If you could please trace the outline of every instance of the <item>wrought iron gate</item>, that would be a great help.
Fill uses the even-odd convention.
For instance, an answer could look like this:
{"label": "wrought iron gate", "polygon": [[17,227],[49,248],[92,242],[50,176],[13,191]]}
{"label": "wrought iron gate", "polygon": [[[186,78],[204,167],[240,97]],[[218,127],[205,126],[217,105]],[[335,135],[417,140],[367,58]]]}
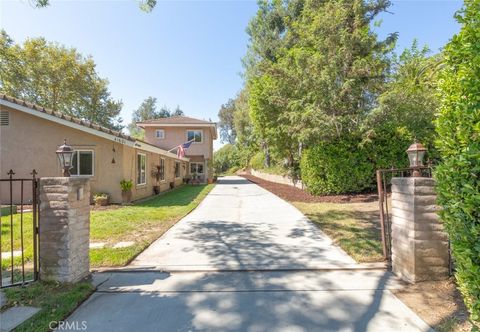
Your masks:
{"label": "wrought iron gate", "polygon": [[411,177],[414,171],[419,171],[422,177],[432,177],[432,169],[429,165],[428,167],[392,169],[381,169],[376,171],[377,185],[378,196],[382,237],[383,253],[384,258],[390,269],[391,265],[391,258],[392,252],[391,248],[392,240],[391,213],[389,201],[391,197],[391,179],[394,177]]}
{"label": "wrought iron gate", "polygon": [[0,260],[1,264],[0,273],[0,288],[20,285],[37,280],[39,267],[38,253],[39,243],[38,237],[39,217],[38,180],[36,176],[37,172],[34,170],[30,173],[31,177],[27,178],[15,178],[15,172],[11,169],[7,174],[9,178],[0,178]]}

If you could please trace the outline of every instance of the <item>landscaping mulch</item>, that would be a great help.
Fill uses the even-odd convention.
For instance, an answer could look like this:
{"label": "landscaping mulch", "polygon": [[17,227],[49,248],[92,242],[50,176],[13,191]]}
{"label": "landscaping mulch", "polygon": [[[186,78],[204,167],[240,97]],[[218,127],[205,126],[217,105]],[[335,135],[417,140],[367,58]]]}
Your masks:
{"label": "landscaping mulch", "polygon": [[294,202],[317,203],[349,203],[372,202],[378,200],[378,196],[372,193],[360,194],[334,195],[318,196],[312,195],[307,192],[306,191],[289,185],[276,183],[264,180],[260,178],[245,173],[239,175],[256,184],[271,192],[285,200]]}

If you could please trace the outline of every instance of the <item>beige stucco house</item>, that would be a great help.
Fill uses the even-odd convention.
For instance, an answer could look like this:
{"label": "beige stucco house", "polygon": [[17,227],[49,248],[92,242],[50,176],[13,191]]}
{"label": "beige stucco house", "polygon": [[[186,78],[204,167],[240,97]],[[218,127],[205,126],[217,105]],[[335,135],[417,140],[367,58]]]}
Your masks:
{"label": "beige stucco house", "polygon": [[145,130],[145,141],[148,143],[168,151],[172,149],[177,152],[176,147],[192,140],[192,144],[185,151],[185,156],[190,160],[188,171],[189,175],[196,174],[201,181],[205,182],[213,178],[212,162],[213,154],[213,140],[217,139],[217,132],[216,123],[184,116],[179,116],[175,117],[165,118],[144,121],[135,123],[137,126]]}
{"label": "beige stucco house", "polygon": [[[171,153],[155,144],[137,140],[125,134],[78,119],[14,98],[0,94],[0,178],[7,178],[7,172],[12,168],[17,178],[28,178],[33,168],[37,171],[39,177],[61,176],[61,169],[55,152],[64,139],[75,149],[74,166],[71,172],[73,176],[91,178],[91,192],[105,192],[111,195],[111,201],[119,204],[122,200],[120,181],[124,179],[133,181],[132,198],[136,200],[153,195],[153,186],[157,185],[157,180],[151,172],[158,167],[162,170],[158,184],[161,192],[167,190],[172,186],[180,185],[189,172],[189,158],[178,158],[175,151]],[[5,200],[9,189],[2,185],[0,189],[0,200]],[[18,203],[20,190],[16,188],[14,200]],[[31,199],[30,190],[25,188],[25,199]]]}

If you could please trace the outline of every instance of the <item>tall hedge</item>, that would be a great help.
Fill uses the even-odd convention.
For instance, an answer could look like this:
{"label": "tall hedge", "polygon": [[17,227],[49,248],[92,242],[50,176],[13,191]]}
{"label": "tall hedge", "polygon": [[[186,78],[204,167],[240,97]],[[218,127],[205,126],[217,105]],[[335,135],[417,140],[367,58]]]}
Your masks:
{"label": "tall hedge", "polygon": [[437,123],[438,140],[437,146],[443,161],[436,171],[438,202],[442,207],[441,216],[450,238],[456,265],[456,278],[461,292],[473,320],[480,323],[480,0],[465,0],[464,8],[455,16],[462,27],[460,33],[452,38],[445,50],[445,68],[441,82],[442,102]]}
{"label": "tall hedge", "polygon": [[315,195],[328,194],[336,194],[362,191],[371,187],[375,172],[373,164],[368,160],[368,156],[361,147],[361,139],[358,137],[341,137],[343,138],[328,142],[322,141],[303,152],[300,165],[302,181],[306,184],[308,191]]}
{"label": "tall hedge", "polygon": [[406,152],[414,137],[405,127],[386,126],[361,135],[345,135],[332,141],[327,142],[323,141],[308,149],[303,152],[300,165],[302,181],[306,184],[308,191],[315,195],[330,194],[337,194],[361,192],[367,190],[374,190],[376,186],[375,170],[383,168],[400,168],[408,166],[408,158]]}

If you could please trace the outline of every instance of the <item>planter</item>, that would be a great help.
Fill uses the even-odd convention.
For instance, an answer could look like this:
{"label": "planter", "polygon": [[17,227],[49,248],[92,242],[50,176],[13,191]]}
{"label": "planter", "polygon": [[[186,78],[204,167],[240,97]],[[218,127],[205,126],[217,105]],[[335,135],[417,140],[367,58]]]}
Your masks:
{"label": "planter", "polygon": [[132,192],[130,191],[122,191],[122,199],[123,203],[130,203],[132,199]]}
{"label": "planter", "polygon": [[153,191],[155,195],[161,194],[160,193],[160,186],[153,186]]}

